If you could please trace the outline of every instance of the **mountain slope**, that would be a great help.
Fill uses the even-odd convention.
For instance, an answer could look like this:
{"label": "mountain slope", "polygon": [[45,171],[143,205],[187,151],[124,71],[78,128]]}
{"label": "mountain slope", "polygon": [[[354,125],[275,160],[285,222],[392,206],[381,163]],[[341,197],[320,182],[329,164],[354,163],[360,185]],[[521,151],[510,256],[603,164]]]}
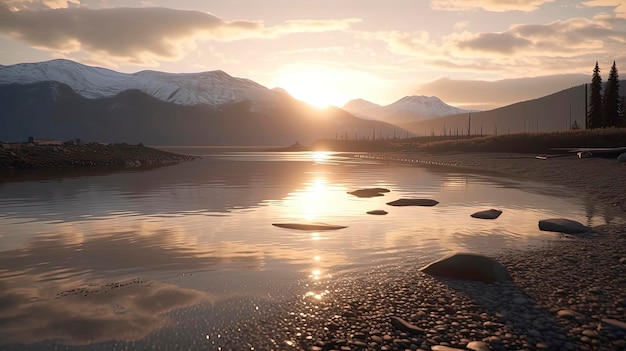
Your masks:
{"label": "mountain slope", "polygon": [[360,99],[350,101],[343,106],[343,109],[359,117],[383,121],[395,124],[400,124],[424,120],[454,114],[465,113],[469,111],[454,107],[446,104],[438,98],[434,96],[407,96],[389,105],[382,106]]}
{"label": "mountain slope", "polygon": [[426,121],[405,124],[401,126],[418,135],[443,135],[445,129],[446,135],[467,135],[469,126],[473,135],[499,134],[533,132],[550,132],[568,130],[575,121],[579,127],[584,128],[585,118],[585,85],[574,87],[540,98],[522,102],[492,110],[480,112],[468,113],[443,117]]}
{"label": "mountain slope", "polygon": [[30,84],[0,84],[0,141],[23,141],[30,137],[64,141],[79,138],[84,141],[143,143],[150,145],[290,145],[297,141],[307,145],[318,139],[372,135],[373,131],[381,135],[406,134],[403,129],[381,122],[360,119],[336,108],[318,110],[285,94],[280,95],[275,105],[263,107],[254,101],[246,100],[215,106],[203,104],[185,105],[163,101],[136,89],[126,90],[112,97],[86,99],[64,83],[47,81]]}

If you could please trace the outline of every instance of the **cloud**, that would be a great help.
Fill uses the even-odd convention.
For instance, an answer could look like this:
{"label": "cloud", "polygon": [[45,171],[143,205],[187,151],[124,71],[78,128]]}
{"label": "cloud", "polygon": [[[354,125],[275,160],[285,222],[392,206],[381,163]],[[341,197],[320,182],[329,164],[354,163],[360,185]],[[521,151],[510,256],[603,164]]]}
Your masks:
{"label": "cloud", "polygon": [[431,38],[427,32],[409,32],[387,31],[362,36],[385,43],[388,52],[411,59],[414,65],[418,65],[424,69],[441,69],[463,72],[467,78],[472,72],[494,77],[516,77],[522,72],[531,71],[534,75],[564,73],[575,73],[586,72],[590,63],[600,60],[619,60],[626,51],[626,19],[603,13],[592,18],[575,18],[543,24],[516,24],[501,32],[455,32],[439,38]]}
{"label": "cloud", "polygon": [[71,7],[80,5],[80,0],[4,0],[5,6],[12,11],[29,10],[36,10],[57,9]]}
{"label": "cloud", "polygon": [[486,52],[493,52],[497,53],[510,54],[530,46],[532,43],[528,40],[511,33],[481,33],[470,38],[459,42],[458,45],[461,49],[468,48],[475,50]]}
{"label": "cloud", "polygon": [[104,61],[113,58],[131,63],[153,65],[159,60],[177,60],[195,48],[198,41],[231,41],[254,38],[272,38],[293,33],[344,30],[359,19],[322,20],[298,20],[288,21],[281,25],[267,27],[262,22],[247,20],[227,21],[206,12],[180,10],[161,8],[113,8],[103,9],[69,8],[50,9],[43,11],[33,11],[26,9],[17,11],[8,6],[0,4],[0,32],[20,41],[25,42],[36,48],[68,54],[73,52],[86,51]]}
{"label": "cloud", "polygon": [[536,10],[545,3],[553,2],[555,0],[479,0],[475,1],[459,0],[430,0],[431,8],[438,10],[455,11],[465,11],[473,9],[481,9],[493,12],[520,11],[527,12]]}
{"label": "cloud", "polygon": [[623,5],[613,0],[591,0],[583,2],[583,5],[589,7],[613,7],[613,12],[617,17],[626,18],[626,6]]}

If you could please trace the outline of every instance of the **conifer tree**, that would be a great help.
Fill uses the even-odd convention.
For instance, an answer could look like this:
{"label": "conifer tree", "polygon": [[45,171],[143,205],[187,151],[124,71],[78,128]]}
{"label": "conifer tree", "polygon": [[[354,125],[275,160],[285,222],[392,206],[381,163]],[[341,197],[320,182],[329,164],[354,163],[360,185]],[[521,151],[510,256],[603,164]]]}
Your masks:
{"label": "conifer tree", "polygon": [[586,128],[591,129],[598,128],[602,126],[602,97],[601,93],[602,87],[602,80],[600,74],[600,69],[597,61],[593,72],[592,81],[590,86],[589,107],[586,118]]}
{"label": "conifer tree", "polygon": [[614,127],[618,126],[621,104],[619,92],[620,87],[616,65],[614,61],[610,71],[602,101],[602,108],[604,124],[603,127]]}

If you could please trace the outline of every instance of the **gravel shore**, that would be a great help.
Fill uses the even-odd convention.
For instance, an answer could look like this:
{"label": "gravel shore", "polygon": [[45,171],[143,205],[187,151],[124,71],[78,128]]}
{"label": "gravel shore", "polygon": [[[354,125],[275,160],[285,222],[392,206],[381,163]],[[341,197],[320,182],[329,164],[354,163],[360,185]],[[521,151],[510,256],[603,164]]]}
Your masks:
{"label": "gravel shore", "polygon": [[[249,331],[243,340],[231,339],[218,345],[225,349],[283,350],[431,350],[435,351],[464,350],[626,350],[626,227],[622,223],[595,227],[593,233],[575,237],[562,235],[558,239],[538,248],[487,253],[508,268],[512,282],[491,284],[457,280],[437,279],[418,271],[425,263],[416,252],[415,259],[392,266],[374,267],[367,271],[349,272],[307,287],[316,293],[275,306],[265,315],[236,327],[240,331]],[[626,211],[626,164],[619,164],[614,160],[565,157],[542,160],[529,156],[489,154],[378,154],[377,158],[435,166],[456,167],[556,183],[577,189],[586,197],[613,209],[620,217]],[[403,327],[396,317],[412,325]]]}

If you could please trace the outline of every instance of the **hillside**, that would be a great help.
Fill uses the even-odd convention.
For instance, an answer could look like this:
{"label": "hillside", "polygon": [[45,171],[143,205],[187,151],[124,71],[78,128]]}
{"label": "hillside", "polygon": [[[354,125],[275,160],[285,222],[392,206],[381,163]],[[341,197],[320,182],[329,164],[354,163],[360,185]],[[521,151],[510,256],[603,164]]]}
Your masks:
{"label": "hillside", "polygon": [[[494,135],[535,132],[552,132],[569,130],[575,122],[580,128],[584,128],[586,111],[585,96],[585,84],[567,89],[536,99],[520,102],[493,110],[478,112],[469,113],[449,116],[418,122],[398,125],[418,135],[443,135],[445,130],[445,135],[467,135],[470,125],[472,135]],[[621,86],[626,86],[626,81],[621,81]]]}

